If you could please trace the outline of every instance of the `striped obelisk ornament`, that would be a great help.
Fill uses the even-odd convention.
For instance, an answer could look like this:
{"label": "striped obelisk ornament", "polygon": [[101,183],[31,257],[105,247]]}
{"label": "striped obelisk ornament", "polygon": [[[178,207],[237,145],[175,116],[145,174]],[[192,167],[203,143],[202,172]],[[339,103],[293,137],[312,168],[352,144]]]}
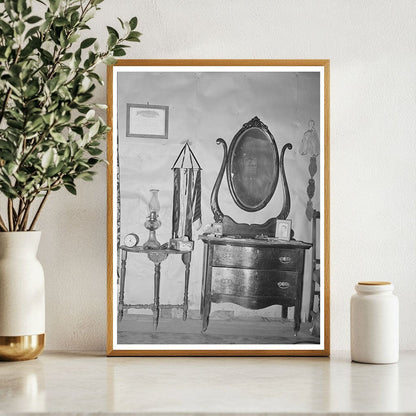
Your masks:
{"label": "striped obelisk ornament", "polygon": [[172,168],[174,177],[173,186],[174,184],[173,201],[172,224],[172,238],[179,238],[188,237],[189,240],[192,240],[192,226],[196,223],[198,229],[200,227],[202,218],[201,213],[201,168],[196,158],[189,145],[189,142],[186,142],[178,156]]}

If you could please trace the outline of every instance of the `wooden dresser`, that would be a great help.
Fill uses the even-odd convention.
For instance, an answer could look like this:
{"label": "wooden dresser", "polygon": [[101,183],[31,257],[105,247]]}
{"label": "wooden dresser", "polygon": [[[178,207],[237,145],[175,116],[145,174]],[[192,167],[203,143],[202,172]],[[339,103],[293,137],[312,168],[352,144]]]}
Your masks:
{"label": "wooden dresser", "polygon": [[267,240],[251,238],[216,237],[209,235],[201,235],[200,239],[204,242],[204,254],[203,277],[201,295],[201,315],[203,319],[203,331],[207,331],[211,306],[211,302],[217,303],[230,302],[251,309],[261,309],[273,305],[282,305],[282,316],[287,318],[287,307],[294,307],[294,330],[296,335],[300,328],[304,267],[305,250],[310,248],[311,244],[292,240],[287,242],[274,239]]}

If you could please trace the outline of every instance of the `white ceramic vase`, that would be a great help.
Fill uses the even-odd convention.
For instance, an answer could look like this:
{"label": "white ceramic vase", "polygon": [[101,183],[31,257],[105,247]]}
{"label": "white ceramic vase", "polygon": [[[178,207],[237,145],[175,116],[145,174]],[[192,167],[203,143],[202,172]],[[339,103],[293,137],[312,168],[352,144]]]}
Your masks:
{"label": "white ceramic vase", "polygon": [[351,360],[358,362],[376,364],[386,364],[398,362],[399,357],[399,306],[397,297],[393,293],[394,286],[388,282],[359,282],[355,287],[357,293],[351,297]]}
{"label": "white ceramic vase", "polygon": [[44,277],[43,269],[36,256],[42,232],[36,231],[28,231],[26,232],[0,232],[0,360],[24,360],[36,358],[42,352],[44,345],[45,323],[45,300]]}

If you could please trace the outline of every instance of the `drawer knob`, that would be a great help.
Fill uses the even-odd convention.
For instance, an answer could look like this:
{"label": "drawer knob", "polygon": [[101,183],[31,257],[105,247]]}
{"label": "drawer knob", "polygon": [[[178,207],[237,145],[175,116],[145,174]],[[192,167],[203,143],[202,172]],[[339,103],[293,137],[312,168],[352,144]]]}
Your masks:
{"label": "drawer knob", "polygon": [[286,264],[290,263],[292,259],[290,258],[292,257],[286,256],[281,256],[280,258],[279,256],[279,261],[284,264]]}
{"label": "drawer knob", "polygon": [[232,283],[232,279],[230,278],[222,278],[221,281],[222,284],[225,285],[230,284]]}
{"label": "drawer knob", "polygon": [[285,290],[289,288],[290,287],[290,283],[288,282],[278,282],[277,285],[279,288],[280,289]]}

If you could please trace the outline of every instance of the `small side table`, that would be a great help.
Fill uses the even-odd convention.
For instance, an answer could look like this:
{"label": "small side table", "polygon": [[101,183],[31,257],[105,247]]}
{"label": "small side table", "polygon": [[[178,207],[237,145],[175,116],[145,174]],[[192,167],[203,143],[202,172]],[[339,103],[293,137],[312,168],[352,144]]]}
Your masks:
{"label": "small side table", "polygon": [[[120,247],[121,253],[120,289],[119,295],[118,314],[118,320],[121,321],[124,315],[124,310],[131,308],[138,309],[151,309],[153,312],[153,326],[156,331],[159,321],[160,309],[182,308],[183,312],[183,320],[187,320],[188,304],[188,295],[191,255],[191,251],[182,251],[171,249],[145,249],[141,246],[129,247],[123,245]],[[128,253],[146,254],[149,260],[154,263],[154,300],[152,304],[124,304],[124,298],[126,271],[127,257]],[[183,304],[173,305],[169,304],[160,304],[160,290],[161,264],[170,254],[175,255],[181,255],[185,268],[185,274],[184,297]]]}

